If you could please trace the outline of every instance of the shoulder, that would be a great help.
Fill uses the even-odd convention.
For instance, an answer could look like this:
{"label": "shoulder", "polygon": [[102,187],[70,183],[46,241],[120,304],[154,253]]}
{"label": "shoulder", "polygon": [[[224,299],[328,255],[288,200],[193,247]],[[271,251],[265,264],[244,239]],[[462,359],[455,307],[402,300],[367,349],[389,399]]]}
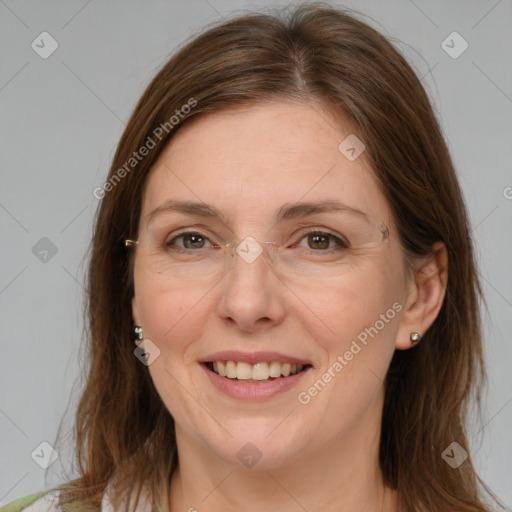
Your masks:
{"label": "shoulder", "polygon": [[0,507],[0,512],[60,512],[60,508],[57,507],[59,494],[58,491],[44,491],[38,493],[32,494],[15,500],[4,506]]}
{"label": "shoulder", "polygon": [[[21,497],[13,501],[4,506],[0,506],[0,512],[63,512],[63,510],[59,505],[60,490],[49,490]],[[152,508],[152,501],[147,489],[144,489],[142,499],[138,504],[136,512],[151,512]],[[101,512],[115,512],[110,500],[108,492],[111,486],[108,486],[102,498],[101,507]]]}

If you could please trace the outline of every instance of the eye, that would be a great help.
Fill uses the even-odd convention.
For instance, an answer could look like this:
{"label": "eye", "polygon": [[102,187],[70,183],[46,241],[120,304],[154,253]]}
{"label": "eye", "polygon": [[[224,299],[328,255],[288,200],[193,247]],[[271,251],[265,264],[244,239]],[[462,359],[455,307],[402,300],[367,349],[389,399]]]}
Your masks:
{"label": "eye", "polygon": [[[308,247],[314,250],[320,250],[320,252],[328,252],[324,250],[337,249],[348,249],[349,245],[343,240],[329,232],[317,231],[311,231],[303,236],[301,240],[307,239]],[[333,242],[334,246],[330,244]]]}
{"label": "eye", "polygon": [[[183,232],[178,234],[171,239],[165,242],[165,246],[168,248],[175,248],[178,250],[197,249],[201,249],[205,248],[205,244],[206,242],[210,243],[207,237],[197,232],[189,231],[187,232]],[[184,246],[177,245],[176,241],[181,239]]]}

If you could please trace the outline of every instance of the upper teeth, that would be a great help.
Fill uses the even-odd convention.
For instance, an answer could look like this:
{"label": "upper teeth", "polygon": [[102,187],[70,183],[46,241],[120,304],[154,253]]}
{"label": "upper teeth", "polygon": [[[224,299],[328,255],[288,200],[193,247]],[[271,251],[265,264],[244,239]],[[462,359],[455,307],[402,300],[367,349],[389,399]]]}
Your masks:
{"label": "upper teeth", "polygon": [[250,380],[248,379],[261,380],[266,380],[270,377],[275,378],[282,376],[286,377],[302,371],[305,365],[300,365],[288,363],[281,363],[277,361],[257,363],[253,365],[245,362],[224,361],[213,362],[213,370],[221,376],[233,379]]}

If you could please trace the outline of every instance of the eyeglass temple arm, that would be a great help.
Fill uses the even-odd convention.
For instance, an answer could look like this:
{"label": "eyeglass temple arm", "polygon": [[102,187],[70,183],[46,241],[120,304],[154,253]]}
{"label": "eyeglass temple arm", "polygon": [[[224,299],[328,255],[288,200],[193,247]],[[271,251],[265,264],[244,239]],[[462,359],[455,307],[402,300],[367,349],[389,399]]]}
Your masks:
{"label": "eyeglass temple arm", "polygon": [[[137,246],[139,242],[138,240],[126,239],[125,240],[125,245],[126,247]],[[259,243],[274,244],[275,246],[275,242],[267,241],[260,241],[258,240]],[[228,243],[227,246],[236,246],[239,244]],[[214,246],[215,248],[219,248],[221,246]]]}

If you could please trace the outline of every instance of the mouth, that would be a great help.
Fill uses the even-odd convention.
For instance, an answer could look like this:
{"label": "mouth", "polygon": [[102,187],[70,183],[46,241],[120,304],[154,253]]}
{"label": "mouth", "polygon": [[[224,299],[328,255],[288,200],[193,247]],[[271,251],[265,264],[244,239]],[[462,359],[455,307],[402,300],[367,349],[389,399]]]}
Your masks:
{"label": "mouth", "polygon": [[244,361],[222,360],[217,361],[212,361],[203,363],[207,369],[221,377],[235,381],[241,381],[245,383],[262,383],[285,379],[291,376],[304,372],[312,366],[309,364],[297,364],[289,362],[271,361],[264,361],[253,364]]}

